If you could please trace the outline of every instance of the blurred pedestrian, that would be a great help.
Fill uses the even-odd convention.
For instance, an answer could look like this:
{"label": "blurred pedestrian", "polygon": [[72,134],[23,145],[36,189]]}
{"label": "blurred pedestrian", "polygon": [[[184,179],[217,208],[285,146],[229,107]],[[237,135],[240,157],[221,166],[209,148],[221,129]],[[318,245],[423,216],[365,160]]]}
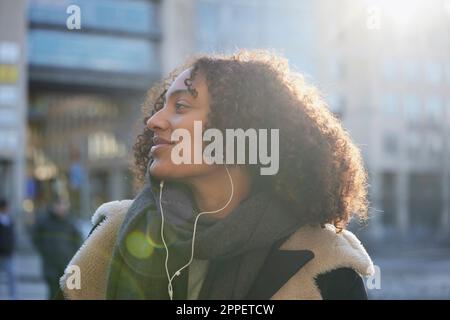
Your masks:
{"label": "blurred pedestrian", "polygon": [[2,198],[0,201],[0,272],[4,273],[6,274],[9,292],[10,299],[17,300],[16,291],[16,283],[14,265],[13,256],[15,244],[15,240],[14,225],[13,220],[10,214],[8,201]]}
{"label": "blurred pedestrian", "polygon": [[59,288],[59,279],[64,272],[65,267],[79,247],[82,241],[80,232],[76,226],[75,222],[70,215],[70,208],[68,202],[58,198],[52,205],[50,205],[48,211],[44,213],[43,217],[39,217],[33,229],[33,241],[41,257],[43,274],[49,290],[49,299],[54,298]]}

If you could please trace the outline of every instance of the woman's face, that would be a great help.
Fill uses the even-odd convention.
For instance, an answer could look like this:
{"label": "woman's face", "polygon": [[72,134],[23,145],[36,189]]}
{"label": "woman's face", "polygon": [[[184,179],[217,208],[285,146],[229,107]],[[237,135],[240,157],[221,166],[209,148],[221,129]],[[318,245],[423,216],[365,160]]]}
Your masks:
{"label": "woman's face", "polygon": [[185,69],[174,81],[168,89],[166,93],[164,107],[158,111],[148,120],[147,125],[154,133],[154,144],[150,150],[153,161],[150,167],[150,174],[155,177],[161,180],[165,180],[178,179],[183,180],[208,174],[218,169],[218,165],[196,164],[184,164],[175,164],[171,158],[171,152],[177,142],[171,140],[172,132],[177,129],[185,129],[190,133],[191,141],[191,155],[194,155],[194,143],[201,142],[201,137],[194,140],[194,121],[202,121],[203,126],[206,124],[207,116],[210,111],[209,102],[209,96],[206,84],[201,73],[197,73],[191,87],[197,91],[195,98],[189,91],[184,80],[191,78],[191,69]]}

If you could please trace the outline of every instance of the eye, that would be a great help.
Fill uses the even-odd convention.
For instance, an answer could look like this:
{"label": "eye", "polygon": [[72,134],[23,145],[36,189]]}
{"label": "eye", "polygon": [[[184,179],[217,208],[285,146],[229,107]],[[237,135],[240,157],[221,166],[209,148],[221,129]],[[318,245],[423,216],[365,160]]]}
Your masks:
{"label": "eye", "polygon": [[189,108],[190,106],[186,104],[180,102],[176,102],[175,104],[175,108],[177,111],[181,111],[181,110]]}

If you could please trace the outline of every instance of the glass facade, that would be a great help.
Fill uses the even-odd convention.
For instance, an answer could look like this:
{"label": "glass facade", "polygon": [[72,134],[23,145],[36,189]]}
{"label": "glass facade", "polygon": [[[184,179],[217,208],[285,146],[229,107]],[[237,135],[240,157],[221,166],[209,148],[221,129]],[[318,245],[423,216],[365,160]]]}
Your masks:
{"label": "glass facade", "polygon": [[110,31],[114,31],[146,34],[152,32],[157,31],[156,11],[156,7],[153,2],[147,1],[94,0],[61,0],[57,1],[39,0],[30,0],[29,17],[29,22],[54,25],[64,27],[66,24],[66,20],[69,15],[66,11],[70,5],[77,5],[81,12],[82,28],[90,28]]}
{"label": "glass facade", "polygon": [[[311,15],[313,3],[308,1],[233,1],[225,2],[206,0],[197,0],[197,47],[204,52],[220,51],[231,52],[239,48],[272,48],[281,53],[288,59],[292,67],[308,75],[315,76],[313,49],[315,33],[313,27],[313,19]],[[296,35],[294,40],[292,34]]]}
{"label": "glass facade", "polygon": [[29,62],[31,65],[42,66],[85,69],[104,71],[139,73],[148,73],[157,69],[155,44],[145,40],[92,34],[86,34],[37,29],[29,31]]}
{"label": "glass facade", "polygon": [[[138,109],[132,106],[138,105],[131,97],[127,97],[120,94],[110,95],[95,93],[89,94],[80,92],[70,93],[55,93],[50,90],[46,92],[35,92],[30,99],[29,150],[29,162],[32,166],[35,178],[42,182],[34,199],[38,206],[51,200],[52,194],[48,195],[43,186],[45,181],[50,181],[56,175],[58,179],[64,181],[66,191],[71,201],[73,212],[82,216],[89,216],[100,204],[116,197],[132,198],[131,179],[126,182],[130,184],[123,188],[124,178],[128,173],[128,168],[121,163],[129,156],[133,139],[132,127],[138,117]],[[120,184],[120,190],[111,187]],[[113,181],[118,173],[118,183]]]}

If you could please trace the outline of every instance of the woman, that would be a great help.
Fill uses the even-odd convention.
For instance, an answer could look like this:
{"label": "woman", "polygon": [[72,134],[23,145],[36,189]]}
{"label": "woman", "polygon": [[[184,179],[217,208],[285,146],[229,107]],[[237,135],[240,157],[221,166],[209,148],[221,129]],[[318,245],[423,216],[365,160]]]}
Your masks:
{"label": "woman", "polygon": [[[102,205],[94,214],[93,222],[96,226],[88,239],[72,260],[60,282],[65,298],[111,299],[367,299],[362,277],[373,273],[373,263],[356,237],[345,228],[353,214],[364,219],[367,211],[366,178],[359,151],[314,89],[306,84],[302,77],[291,71],[285,59],[263,51],[241,51],[233,55],[212,55],[196,58],[172,74],[160,85],[151,89],[144,112],[145,127],[135,143],[136,176],[144,187],[134,200],[116,201]],[[263,175],[260,170],[267,162],[230,164],[210,160],[222,157],[220,148],[205,156],[210,142],[196,139],[198,122],[202,124],[202,129],[216,129],[223,133],[229,129],[279,130],[279,140],[271,139],[271,150],[279,150],[279,167],[275,174]],[[223,146],[223,158],[244,151],[248,160],[254,147],[250,142],[231,147]],[[174,157],[189,159],[198,152],[199,145],[204,159],[179,164]],[[81,276],[77,284],[75,265]]]}

